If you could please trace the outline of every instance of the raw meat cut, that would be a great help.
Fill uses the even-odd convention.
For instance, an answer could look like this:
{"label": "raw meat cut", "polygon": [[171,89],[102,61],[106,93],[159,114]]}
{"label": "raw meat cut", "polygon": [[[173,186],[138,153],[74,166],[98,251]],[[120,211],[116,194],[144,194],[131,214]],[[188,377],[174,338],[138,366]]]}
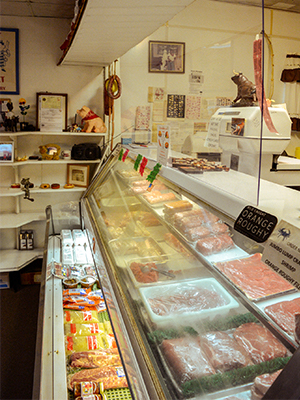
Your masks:
{"label": "raw meat cut", "polygon": [[174,249],[179,253],[190,261],[195,261],[196,259],[183,245],[172,233],[166,233],[164,236],[165,241]]}
{"label": "raw meat cut", "polygon": [[261,261],[261,254],[257,253],[249,257],[225,262],[219,262],[214,265],[222,272],[252,300],[261,298],[294,289],[295,288]]}
{"label": "raw meat cut", "polygon": [[201,347],[204,352],[215,370],[221,371],[225,371],[230,370],[234,368],[239,368],[244,367],[248,365],[253,365],[250,357],[240,345],[231,337],[225,332],[210,332],[201,336],[200,339]]}
{"label": "raw meat cut", "polygon": [[161,350],[168,364],[176,379],[180,384],[188,380],[194,379],[210,375],[215,373],[214,369],[210,364],[207,358],[200,347],[198,338],[185,337],[176,339],[164,340],[161,345]]}
{"label": "raw meat cut", "polygon": [[232,248],[235,246],[233,241],[229,235],[225,234],[221,234],[221,235],[209,237],[202,239],[198,240],[196,244],[196,249],[200,252],[205,256],[207,256],[221,252]]}
{"label": "raw meat cut", "polygon": [[300,313],[300,297],[299,297],[292,300],[284,301],[265,307],[264,312],[269,316],[285,331],[291,335],[294,333],[295,327],[295,314]]}
{"label": "raw meat cut", "polygon": [[255,378],[253,386],[251,388],[251,400],[259,400],[263,398],[263,397],[279,375],[280,374],[282,370],[279,370],[274,373],[270,374],[265,374],[258,376]]}
{"label": "raw meat cut", "polygon": [[69,361],[71,367],[78,368],[94,368],[108,366],[122,366],[121,360],[117,349],[102,349],[104,350],[87,351],[83,352],[79,352],[71,354]]}
{"label": "raw meat cut", "polygon": [[271,360],[278,357],[285,357],[287,353],[287,349],[280,343],[278,339],[274,337],[272,333],[263,326],[252,322],[251,323],[247,323],[240,326],[233,333],[234,337],[237,341],[245,350],[250,356],[252,360],[255,364],[262,362]]}
{"label": "raw meat cut", "polygon": [[161,316],[173,314],[179,314],[189,312],[198,312],[202,310],[220,307],[227,304],[226,300],[213,289],[200,288],[190,285],[186,287],[180,286],[175,291],[169,295],[163,294],[152,298],[148,298],[149,305],[154,313]]}

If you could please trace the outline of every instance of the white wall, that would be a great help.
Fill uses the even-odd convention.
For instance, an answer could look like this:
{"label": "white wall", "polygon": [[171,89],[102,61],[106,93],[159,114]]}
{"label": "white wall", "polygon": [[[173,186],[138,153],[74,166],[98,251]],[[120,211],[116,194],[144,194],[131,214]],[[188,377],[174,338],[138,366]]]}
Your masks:
{"label": "white wall", "polygon": [[[142,42],[126,53],[121,59],[121,72],[123,87],[122,104],[122,113],[134,123],[135,107],[148,104],[148,87],[165,87],[168,94],[189,94],[189,75],[192,69],[203,71],[204,79],[201,95],[203,106],[207,100],[217,96],[235,98],[237,91],[235,84],[231,80],[233,70],[242,72],[255,84],[253,68],[253,42],[262,29],[262,13],[261,8],[206,0],[197,0]],[[280,75],[285,63],[286,52],[300,52],[300,15],[289,12],[265,10],[265,33],[270,36],[273,45],[274,59],[274,93],[272,97],[276,103],[282,103],[284,99],[284,85],[280,80]],[[186,43],[186,55],[185,74],[165,74],[148,72],[148,40],[178,41]],[[266,42],[265,49],[265,89],[267,98],[270,94],[271,80],[271,72],[270,49]],[[169,120],[172,126],[179,127],[182,132],[181,143],[187,135],[193,133],[193,123],[198,121],[185,120],[179,121]],[[209,116],[203,109],[201,121],[209,121]],[[131,124],[126,120],[122,125],[122,129]],[[173,142],[172,149],[181,150],[175,147]]]}
{"label": "white wall", "polygon": [[84,105],[89,106],[94,112],[99,113],[102,117],[103,107],[103,79],[102,68],[96,67],[56,66],[62,54],[60,47],[64,41],[70,29],[70,21],[62,19],[42,18],[33,18],[11,17],[1,16],[1,27],[19,29],[20,74],[20,95],[9,95],[14,105],[14,111],[16,115],[20,115],[18,102],[21,97],[25,98],[30,107],[26,119],[27,121],[35,126],[36,120],[36,93],[45,91],[68,94],[68,123],[74,122],[76,110]]}

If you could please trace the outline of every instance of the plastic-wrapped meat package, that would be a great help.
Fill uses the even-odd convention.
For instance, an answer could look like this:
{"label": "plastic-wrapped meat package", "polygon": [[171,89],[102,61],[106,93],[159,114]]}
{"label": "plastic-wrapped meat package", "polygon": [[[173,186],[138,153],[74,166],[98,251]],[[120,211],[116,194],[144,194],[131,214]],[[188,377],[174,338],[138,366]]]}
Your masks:
{"label": "plastic-wrapped meat package", "polygon": [[99,322],[99,323],[76,324],[64,324],[64,331],[65,335],[84,336],[88,336],[99,333],[105,333],[105,330],[104,325]]}
{"label": "plastic-wrapped meat package", "polygon": [[234,248],[235,245],[232,239],[229,235],[224,233],[224,234],[219,235],[217,236],[213,236],[198,240],[196,244],[196,248],[199,252],[205,256],[207,256],[221,252],[227,250]]}
{"label": "plastic-wrapped meat package", "polygon": [[71,230],[70,230],[65,229],[61,230],[61,236],[62,246],[72,246],[73,244],[73,239]]}
{"label": "plastic-wrapped meat package", "polygon": [[197,225],[197,226],[203,224],[212,224],[219,221],[219,218],[210,212],[202,208],[198,208],[200,209],[195,209],[187,211],[179,212],[177,212],[174,216],[174,225],[179,229],[183,230],[188,229]]}
{"label": "plastic-wrapped meat package", "polygon": [[254,323],[247,323],[238,327],[233,333],[234,337],[239,344],[250,356],[253,362],[256,364],[274,359],[280,357],[285,357],[287,354],[287,350],[285,347],[268,329],[261,325]]}
{"label": "plastic-wrapped meat package", "polygon": [[84,247],[79,245],[75,245],[74,248],[74,263],[78,265],[82,265],[87,263],[87,261],[85,249]]}
{"label": "plastic-wrapped meat package", "polygon": [[282,370],[279,370],[274,373],[270,374],[265,374],[258,376],[254,379],[254,383],[252,387],[251,388],[251,400],[261,400],[271,386],[280,374]]}
{"label": "plastic-wrapped meat package", "polygon": [[189,380],[211,375],[215,373],[214,369],[203,352],[200,347],[198,338],[185,337],[176,339],[164,340],[161,345],[161,350],[163,355],[175,377],[176,381],[181,384]]}
{"label": "plastic-wrapped meat package", "polygon": [[102,335],[100,334],[94,334],[96,335],[84,336],[80,336],[66,335],[65,338],[65,351],[67,355],[72,353],[75,352],[93,350],[100,349],[104,349],[106,346],[106,342],[102,339]]}
{"label": "plastic-wrapped meat package", "polygon": [[63,246],[62,249],[62,264],[67,265],[72,265],[74,264],[73,249],[72,247],[68,246]]}
{"label": "plastic-wrapped meat package", "polygon": [[251,299],[253,300],[280,293],[289,290],[294,289],[294,287],[261,261],[261,254],[257,253],[249,257],[225,262],[220,262],[216,263],[216,267],[222,272]]}
{"label": "plastic-wrapped meat package", "polygon": [[78,229],[74,229],[73,231],[72,229],[72,233],[74,244],[75,246],[80,245],[84,246],[87,242],[87,240],[86,236],[82,230]]}
{"label": "plastic-wrapped meat package", "polygon": [[168,291],[162,289],[162,296],[148,297],[148,301],[153,312],[158,315],[165,316],[172,314],[179,314],[189,312],[198,312],[202,310],[215,308],[223,306],[227,304],[226,300],[212,288],[198,288],[192,284],[186,285],[178,286],[168,294]]}
{"label": "plastic-wrapped meat package", "polygon": [[284,301],[265,307],[264,312],[269,316],[286,332],[291,335],[294,333],[295,327],[295,314],[300,314],[300,297],[299,297],[292,300]]}
{"label": "plastic-wrapped meat package", "polygon": [[253,365],[250,357],[240,345],[231,337],[225,332],[218,332],[216,331],[201,335],[200,340],[201,347],[204,352],[215,370],[224,372],[233,369],[244,367],[249,365]]}
{"label": "plastic-wrapped meat package", "polygon": [[220,223],[216,222],[218,223],[214,223],[211,225],[203,225],[189,229],[185,233],[186,238],[190,241],[195,241],[204,238],[208,236],[213,236],[218,235],[229,232],[229,229],[227,225],[223,223]]}
{"label": "plastic-wrapped meat package", "polygon": [[98,367],[122,365],[118,350],[119,349],[102,349],[91,351],[79,352],[71,354],[69,360],[69,364],[74,368],[94,368]]}

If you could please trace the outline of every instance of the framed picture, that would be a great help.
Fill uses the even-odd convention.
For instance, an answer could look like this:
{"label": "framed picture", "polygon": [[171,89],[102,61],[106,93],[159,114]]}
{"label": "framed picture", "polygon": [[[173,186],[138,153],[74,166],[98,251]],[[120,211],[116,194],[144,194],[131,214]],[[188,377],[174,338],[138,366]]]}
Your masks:
{"label": "framed picture", "polygon": [[175,42],[153,41],[149,41],[149,72],[164,73],[185,73],[185,43],[181,42]]}
{"label": "framed picture", "polygon": [[0,142],[0,162],[14,162],[14,142],[12,141],[9,141],[5,142]]}
{"label": "framed picture", "polygon": [[40,131],[55,132],[67,131],[68,100],[68,94],[62,93],[38,92],[36,95],[36,130]]}
{"label": "framed picture", "polygon": [[0,28],[0,70],[1,74],[0,85],[0,94],[10,94],[19,95],[19,29]]}
{"label": "framed picture", "polygon": [[67,167],[67,184],[72,184],[75,186],[88,187],[89,183],[89,169],[90,167],[87,163],[86,165],[82,164],[68,164]]}

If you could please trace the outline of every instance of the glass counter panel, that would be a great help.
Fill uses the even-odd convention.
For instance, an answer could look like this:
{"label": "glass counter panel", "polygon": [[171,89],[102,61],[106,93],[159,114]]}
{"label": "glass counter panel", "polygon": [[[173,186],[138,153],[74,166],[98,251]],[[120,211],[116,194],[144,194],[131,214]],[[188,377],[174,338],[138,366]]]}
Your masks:
{"label": "glass counter panel", "polygon": [[[135,325],[136,333],[142,342],[155,374],[160,380],[166,398],[225,398],[233,394],[242,399],[249,398],[254,378],[264,373],[273,373],[285,367],[296,346],[294,337],[283,330],[265,314],[265,307],[276,302],[297,297],[294,288],[270,270],[260,261],[262,247],[234,231],[232,219],[200,201],[195,194],[187,193],[173,182],[167,180],[158,175],[152,186],[146,179],[150,171],[146,169],[143,176],[134,169],[134,161],[128,157],[124,162],[118,161],[117,153],[111,159],[105,173],[96,178],[85,199],[89,204],[99,233],[109,257],[111,267],[118,280]],[[271,288],[267,283],[272,280]]]}

